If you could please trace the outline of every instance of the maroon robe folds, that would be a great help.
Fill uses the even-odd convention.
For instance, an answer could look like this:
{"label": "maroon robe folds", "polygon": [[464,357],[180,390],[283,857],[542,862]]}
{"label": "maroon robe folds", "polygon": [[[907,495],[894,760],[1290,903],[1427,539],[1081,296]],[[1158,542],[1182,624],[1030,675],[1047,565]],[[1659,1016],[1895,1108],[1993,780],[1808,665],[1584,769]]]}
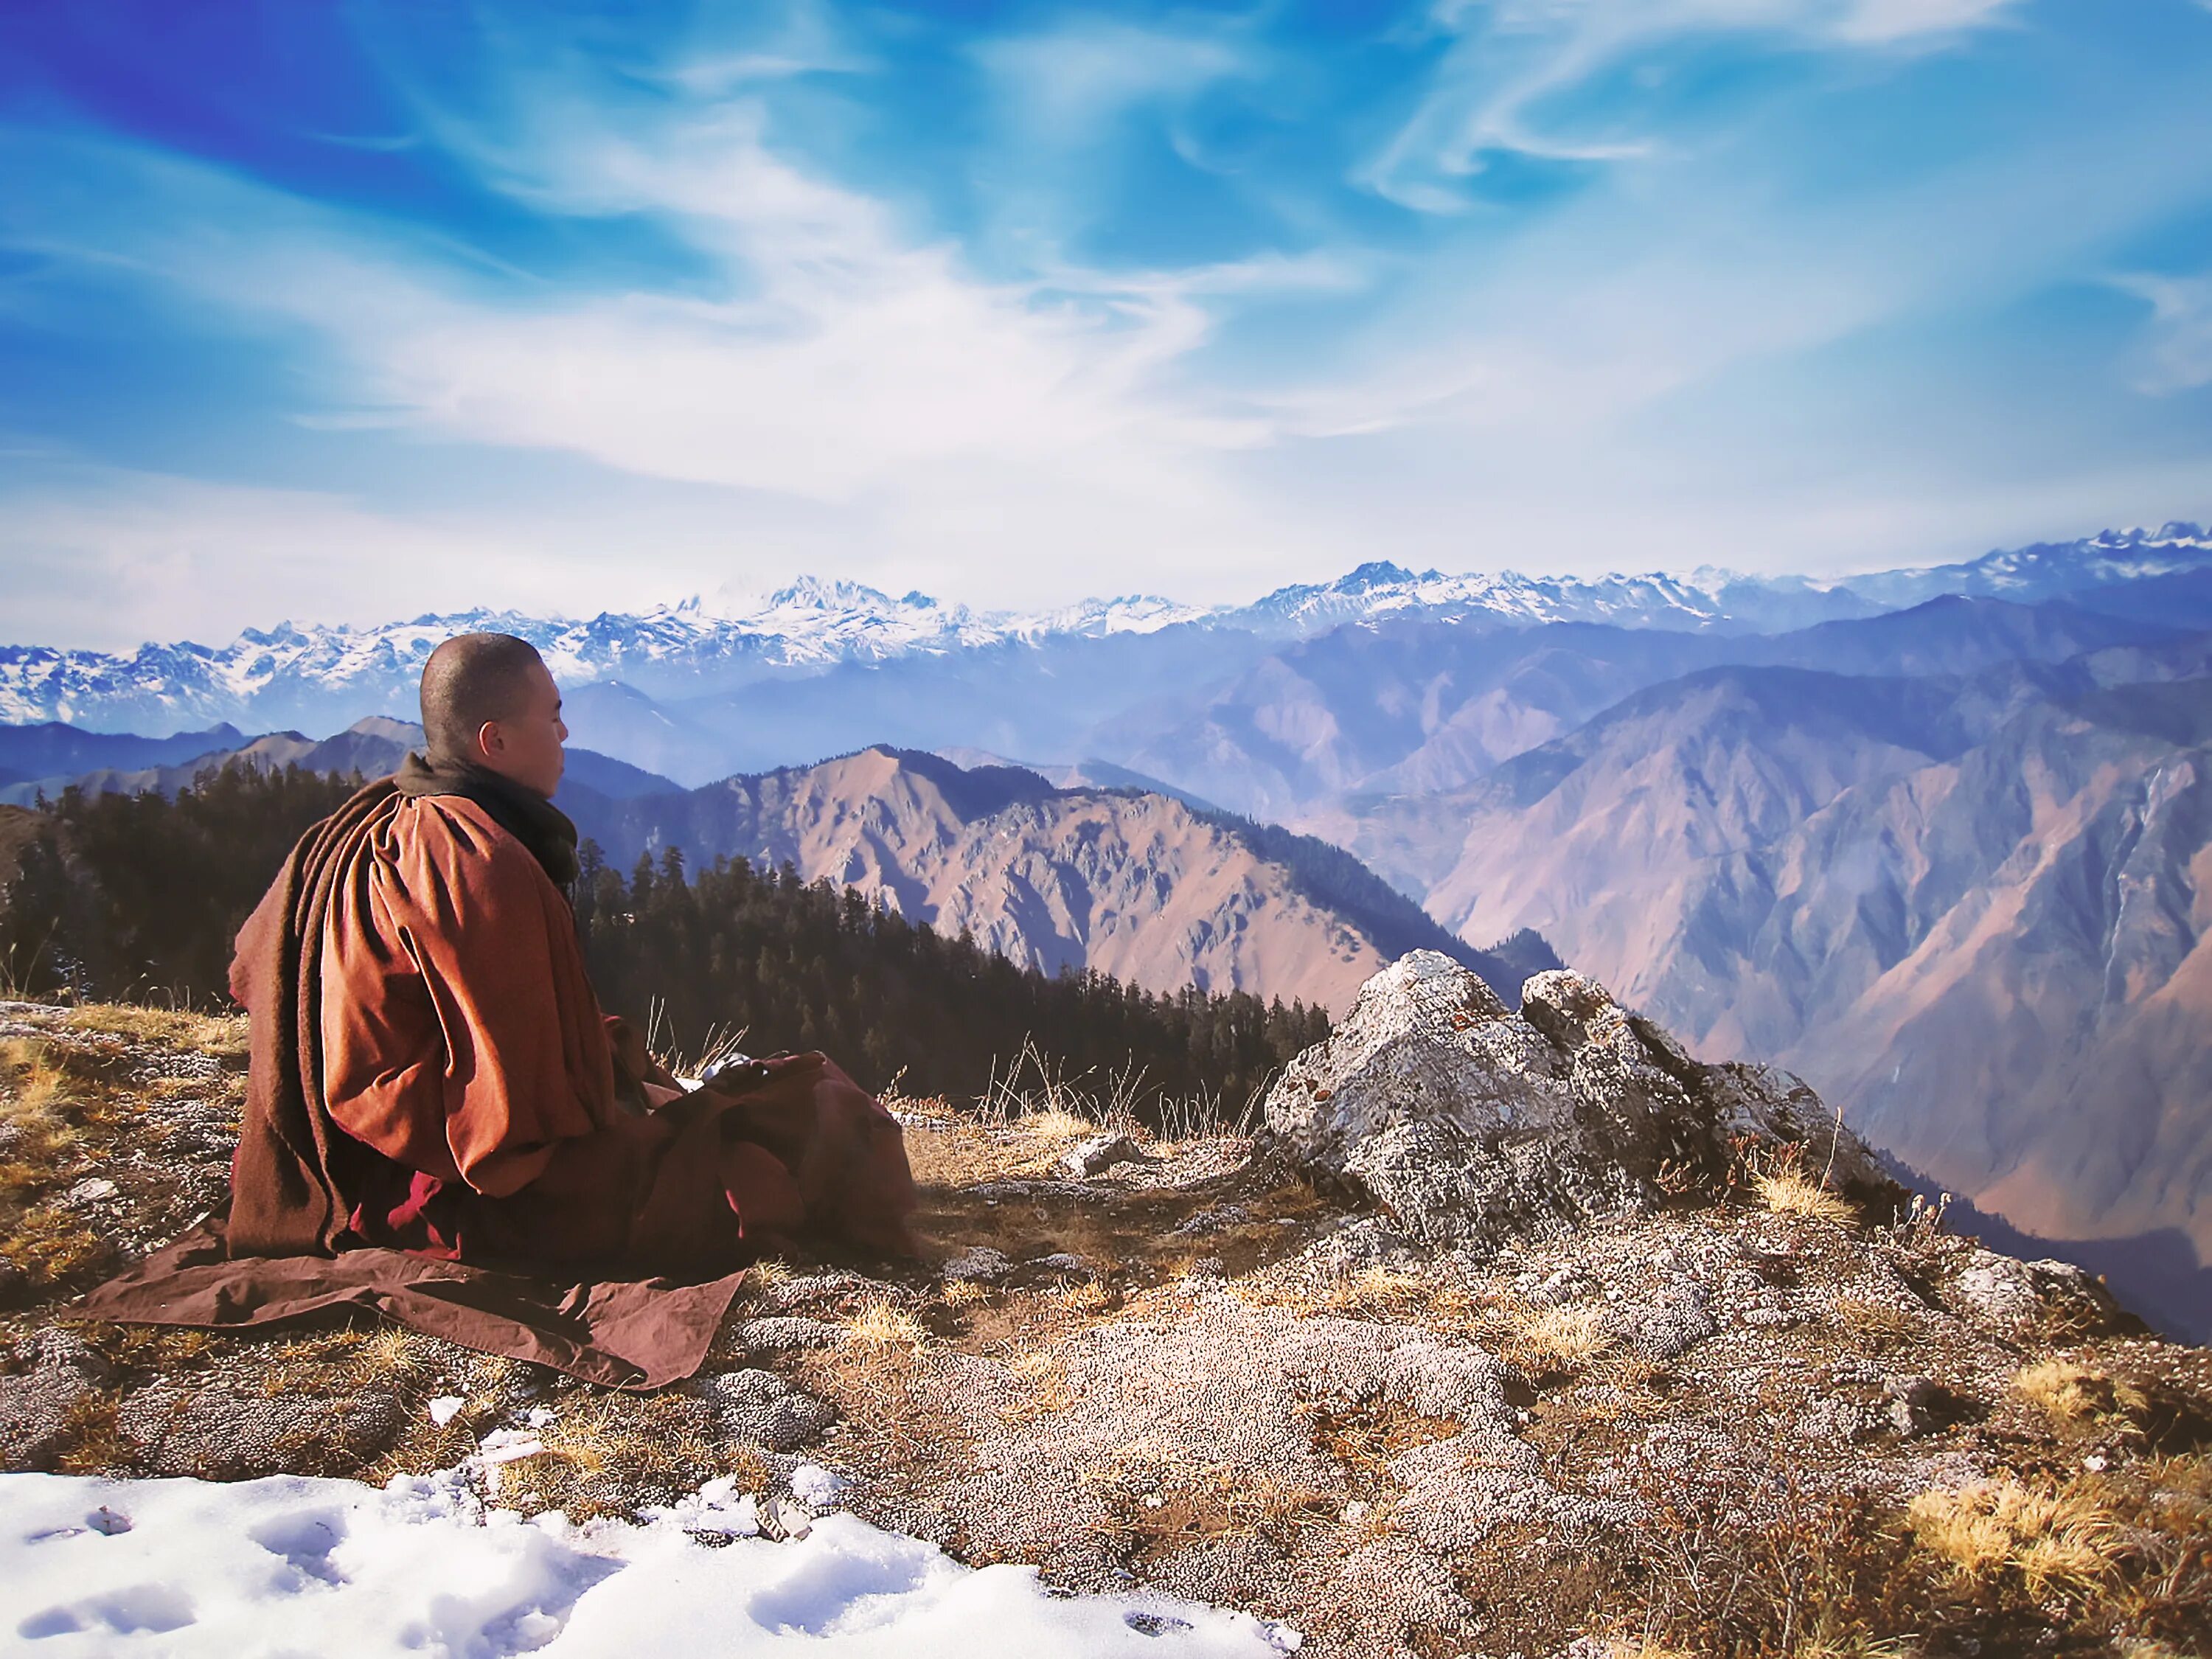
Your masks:
{"label": "maroon robe folds", "polygon": [[[634,1038],[627,1066],[587,981],[568,903],[528,849],[476,802],[454,794],[404,798],[388,781],[370,786],[305,836],[240,934],[231,988],[252,1015],[251,1077],[228,1216],[88,1297],[86,1311],[107,1318],[205,1325],[267,1322],[335,1301],[365,1304],[447,1339],[633,1386],[652,1386],[696,1369],[738,1284],[732,1267],[801,1237],[880,1253],[910,1253],[914,1188],[896,1121],[822,1054],[782,1056],[660,1106]],[[662,1287],[672,1318],[653,1319],[654,1285],[605,1281],[557,1290],[546,1279],[597,1273],[725,1277],[712,1286]],[[623,1349],[592,1340],[592,1309],[619,1310]],[[311,1261],[262,1259],[334,1257],[319,1279]]]}

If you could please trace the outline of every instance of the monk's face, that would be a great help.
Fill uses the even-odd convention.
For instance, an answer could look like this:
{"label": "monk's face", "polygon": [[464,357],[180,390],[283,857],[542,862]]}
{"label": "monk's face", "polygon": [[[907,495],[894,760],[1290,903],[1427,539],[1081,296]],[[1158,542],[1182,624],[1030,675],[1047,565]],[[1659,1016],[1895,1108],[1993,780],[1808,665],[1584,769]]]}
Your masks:
{"label": "monk's face", "polygon": [[483,765],[549,799],[556,792],[565,767],[564,745],[568,731],[562,720],[561,694],[549,671],[540,662],[528,671],[528,698],[512,718],[484,723],[477,735]]}

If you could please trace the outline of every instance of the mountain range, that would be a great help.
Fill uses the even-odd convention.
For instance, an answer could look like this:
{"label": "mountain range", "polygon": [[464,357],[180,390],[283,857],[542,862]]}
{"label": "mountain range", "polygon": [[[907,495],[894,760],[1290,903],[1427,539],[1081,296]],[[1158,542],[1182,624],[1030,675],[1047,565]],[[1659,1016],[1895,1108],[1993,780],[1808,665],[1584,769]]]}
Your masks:
{"label": "mountain range", "polygon": [[1287,586],[1245,605],[1192,606],[1148,595],[1099,599],[1042,612],[978,612],[914,592],[895,599],[859,584],[807,578],[762,599],[709,609],[700,603],[574,622],[483,610],[369,627],[292,625],[247,631],[227,646],[149,643],[127,657],[24,643],[0,647],[0,722],[65,721],[86,731],[167,734],[226,723],[252,730],[329,729],[369,713],[410,717],[421,663],[438,641],[456,632],[491,628],[532,639],[575,698],[579,740],[693,783],[887,741],[929,749],[957,743],[1061,759],[1087,730],[1152,696],[1191,691],[1249,666],[1276,647],[1352,624],[1426,620],[1480,629],[1572,622],[1693,634],[1771,633],[1866,616],[1948,592],[2031,602],[2212,567],[2212,544],[2197,524],[2178,523],[1993,554],[1967,563],[1837,580],[1747,576],[1720,569],[1583,579],[1410,571],[1383,561],[1364,563],[1332,583]]}

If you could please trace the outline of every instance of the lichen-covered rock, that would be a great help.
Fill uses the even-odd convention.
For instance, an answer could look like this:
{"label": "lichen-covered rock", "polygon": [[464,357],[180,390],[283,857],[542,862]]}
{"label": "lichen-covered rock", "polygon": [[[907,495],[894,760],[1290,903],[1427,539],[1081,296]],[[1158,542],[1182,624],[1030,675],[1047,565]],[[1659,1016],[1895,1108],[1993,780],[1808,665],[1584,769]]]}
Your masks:
{"label": "lichen-covered rock", "polygon": [[145,1468],[158,1474],[229,1480],[277,1474],[351,1471],[390,1447],[403,1428],[405,1415],[397,1397],[378,1391],[341,1399],[239,1392],[221,1385],[198,1387],[163,1380],[126,1395],[117,1413],[117,1428],[137,1449]]}
{"label": "lichen-covered rock", "polygon": [[2112,1328],[2124,1318],[2104,1282],[2077,1266],[2056,1260],[2028,1261],[1984,1249],[1976,1249],[1953,1283],[1950,1299],[1968,1316],[2002,1329],[2020,1329],[2046,1319],[2062,1321],[2087,1332]]}
{"label": "lichen-covered rock", "polygon": [[1528,981],[1516,1014],[1478,976],[1438,952],[1415,951],[1370,978],[1343,1025],[1288,1066],[1266,1104],[1268,1139],[1301,1164],[1389,1207],[1406,1231],[1420,1239],[1489,1243],[1643,1210],[1686,1181],[1712,1178],[1726,1166],[1732,1143],[1805,1144],[1840,1186],[1875,1188],[1888,1184],[1869,1152],[1799,1079],[1768,1067],[1696,1062],[1664,1030],[1622,1010],[1601,986],[1567,970],[1547,971]]}
{"label": "lichen-covered rock", "polygon": [[1116,1133],[1106,1133],[1087,1139],[1069,1150],[1060,1160],[1065,1172],[1079,1180],[1095,1176],[1116,1164],[1138,1159],[1142,1156],[1129,1137]]}
{"label": "lichen-covered rock", "polygon": [[1625,1311],[1617,1329],[1620,1339],[1648,1359],[1662,1363],[1673,1360],[1715,1333],[1717,1328],[1709,1311],[1710,1297],[1703,1286],[1691,1280],[1672,1285],[1648,1306]]}
{"label": "lichen-covered rock", "polygon": [[763,1316],[742,1320],[733,1327],[737,1343],[751,1353],[780,1352],[836,1346],[845,1340],[846,1331],[838,1325],[799,1315]]}
{"label": "lichen-covered rock", "polygon": [[815,1441],[836,1419],[836,1408],[771,1371],[746,1369],[704,1378],[697,1385],[698,1395],[714,1407],[720,1431],[727,1438],[760,1445],[771,1451],[787,1452]]}
{"label": "lichen-covered rock", "polygon": [[945,1261],[940,1269],[941,1277],[948,1280],[984,1283],[1003,1279],[1012,1272],[1014,1264],[1001,1252],[987,1246],[976,1245],[962,1249]]}
{"label": "lichen-covered rock", "polygon": [[21,1370],[0,1377],[0,1469],[50,1470],[68,1443],[79,1410],[110,1377],[107,1364],[76,1334],[56,1328],[41,1330],[20,1345],[10,1358]]}

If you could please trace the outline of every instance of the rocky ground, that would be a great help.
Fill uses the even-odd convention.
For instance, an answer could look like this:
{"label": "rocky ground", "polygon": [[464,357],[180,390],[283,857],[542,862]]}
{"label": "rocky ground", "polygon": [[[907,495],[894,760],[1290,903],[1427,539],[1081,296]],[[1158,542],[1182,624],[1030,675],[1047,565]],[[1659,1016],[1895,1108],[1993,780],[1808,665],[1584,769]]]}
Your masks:
{"label": "rocky ground", "polygon": [[835,1502],[974,1561],[1026,1560],[1074,1589],[1148,1584],[1281,1619],[1317,1654],[2199,1653],[2212,1620],[2212,1353],[2155,1340],[2075,1271],[1991,1255],[1911,1206],[1785,1079],[1698,1065],[1572,976],[1547,976],[1521,1016],[1412,957],[1277,1089],[1261,1139],[1115,1140],[1058,1100],[1018,1118],[901,1101],[934,1251],[921,1267],[793,1261],[757,1269],[702,1378],[652,1397],[616,1394],[386,1327],[343,1325],[247,1339],[71,1322],[70,1297],[219,1199],[243,1079],[243,1027],[144,1010],[0,1008],[0,1465],[234,1479],[284,1470],[382,1480],[476,1461],[501,1504],[619,1513],[733,1474],[795,1531],[843,1480]]}

